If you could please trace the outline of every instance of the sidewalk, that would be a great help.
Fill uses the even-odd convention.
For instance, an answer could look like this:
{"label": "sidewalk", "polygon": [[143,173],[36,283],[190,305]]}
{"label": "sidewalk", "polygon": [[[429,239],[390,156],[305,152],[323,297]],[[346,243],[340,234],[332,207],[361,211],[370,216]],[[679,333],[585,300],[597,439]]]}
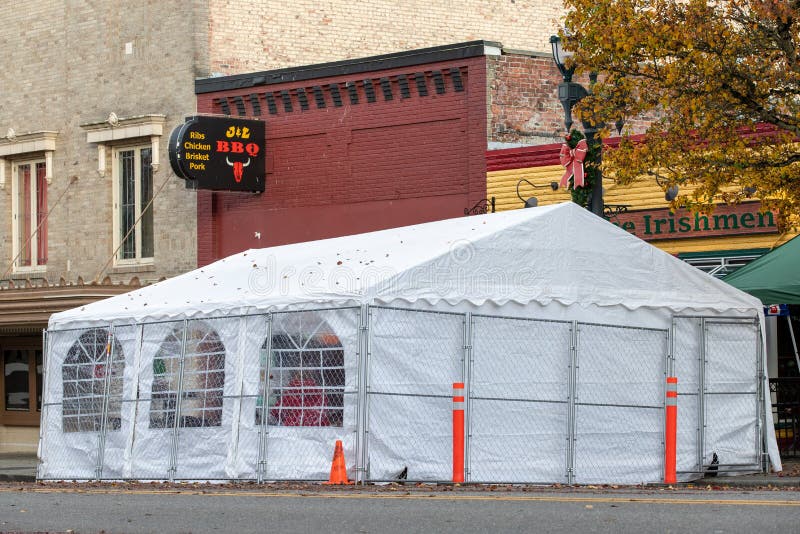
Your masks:
{"label": "sidewalk", "polygon": [[800,487],[800,457],[795,458],[786,458],[782,459],[782,471],[778,473],[754,474],[735,476],[727,476],[707,477],[691,483],[697,486],[705,485],[720,486],[745,487],[764,487],[768,486],[777,487]]}
{"label": "sidewalk", "polygon": [[[776,473],[744,475],[732,477],[720,476],[703,478],[690,483],[681,483],[680,486],[692,485],[697,486],[764,487],[770,486],[775,487],[800,487],[800,458],[783,459],[783,472]],[[15,453],[0,453],[0,482],[5,481],[34,482],[35,478],[38,460],[35,454]]]}
{"label": "sidewalk", "polygon": [[35,481],[38,460],[35,453],[0,453],[0,481]]}

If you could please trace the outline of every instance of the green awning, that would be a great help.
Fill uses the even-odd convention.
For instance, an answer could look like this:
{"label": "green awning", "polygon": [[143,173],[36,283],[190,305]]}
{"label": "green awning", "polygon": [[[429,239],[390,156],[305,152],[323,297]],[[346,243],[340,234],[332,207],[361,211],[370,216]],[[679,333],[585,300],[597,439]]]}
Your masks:
{"label": "green awning", "polygon": [[760,299],[763,304],[800,304],[800,235],[791,240],[722,279],[727,283]]}

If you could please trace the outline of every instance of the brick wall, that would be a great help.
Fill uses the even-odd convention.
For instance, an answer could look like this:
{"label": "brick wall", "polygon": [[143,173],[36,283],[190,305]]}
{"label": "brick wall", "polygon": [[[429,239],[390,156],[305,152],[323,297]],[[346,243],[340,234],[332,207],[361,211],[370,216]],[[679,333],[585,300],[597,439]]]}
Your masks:
{"label": "brick wall", "polygon": [[225,75],[340,60],[482,39],[501,42],[507,48],[545,52],[549,50],[548,38],[561,26],[564,11],[561,0],[403,0],[364,0],[346,2],[335,0],[297,0],[293,2],[266,2],[262,0],[210,0],[210,18],[211,70]]}
{"label": "brick wall", "polygon": [[[509,51],[500,56],[491,56],[487,58],[489,77],[488,90],[489,112],[489,142],[533,145],[560,142],[564,132],[564,111],[558,99],[558,86],[562,78],[549,53],[532,54]],[[626,117],[626,129],[633,134],[643,133],[654,117]],[[574,81],[589,87],[588,77],[575,77]],[[580,124],[573,116],[574,128],[580,128]]]}
{"label": "brick wall", "polygon": [[506,54],[487,58],[489,77],[489,141],[505,143],[540,144],[553,142],[564,133],[563,110],[557,97],[557,87],[562,78],[554,64],[550,54],[533,56],[518,54]]}
{"label": "brick wall", "polygon": [[[248,248],[325,238],[459,216],[464,209],[485,197],[485,156],[486,141],[485,61],[482,57],[400,68],[351,76],[340,76],[199,95],[198,111],[220,113],[220,97],[232,102],[235,96],[245,96],[245,115],[255,114],[250,95],[254,93],[267,122],[266,146],[268,151],[266,192],[260,195],[233,193],[207,193],[198,197],[198,247],[200,264]],[[319,87],[326,107],[317,107],[313,87]],[[422,93],[414,75],[424,70]],[[371,79],[374,96],[370,97],[364,78]],[[347,83],[354,83],[356,104],[351,98]],[[301,93],[305,95],[307,108],[303,109]],[[284,95],[289,101],[292,111],[287,111]],[[269,113],[270,99],[275,107]]]}
{"label": "brick wall", "polygon": [[[171,172],[166,154],[169,131],[195,109],[194,77],[207,74],[207,54],[196,46],[208,42],[203,2],[161,1],[90,2],[74,0],[29,0],[19,9],[4,9],[0,12],[3,83],[0,99],[0,137],[11,127],[19,133],[46,130],[58,131],[53,166],[53,180],[48,189],[50,206],[48,280],[57,282],[61,277],[73,282],[79,277],[90,282],[112,255],[112,194],[111,161],[106,176],[97,175],[97,145],[87,143],[81,124],[105,120],[112,111],[122,118],[146,114],[165,114],[167,118],[160,146],[161,167],[153,178],[156,189],[167,179],[168,183],[155,202],[155,268],[141,273],[112,268],[108,273],[116,281],[129,281],[134,275],[145,281],[181,273],[196,266],[195,237],[195,198]],[[6,187],[0,193],[0,276],[11,262],[11,165],[6,161]],[[64,192],[71,176],[79,177],[58,206],[55,200]],[[126,53],[126,43],[130,43],[130,54]]]}

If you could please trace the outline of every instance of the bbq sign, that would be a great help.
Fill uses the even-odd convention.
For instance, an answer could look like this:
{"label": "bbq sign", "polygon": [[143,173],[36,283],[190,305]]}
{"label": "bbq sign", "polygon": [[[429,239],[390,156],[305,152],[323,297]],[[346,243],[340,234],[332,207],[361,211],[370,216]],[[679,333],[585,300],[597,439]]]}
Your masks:
{"label": "bbq sign", "polygon": [[187,188],[214,190],[263,192],[265,188],[265,123],[261,121],[205,116],[195,116],[187,118],[184,124],[174,129],[170,137],[169,146],[169,155],[172,168],[176,175],[186,180]]}

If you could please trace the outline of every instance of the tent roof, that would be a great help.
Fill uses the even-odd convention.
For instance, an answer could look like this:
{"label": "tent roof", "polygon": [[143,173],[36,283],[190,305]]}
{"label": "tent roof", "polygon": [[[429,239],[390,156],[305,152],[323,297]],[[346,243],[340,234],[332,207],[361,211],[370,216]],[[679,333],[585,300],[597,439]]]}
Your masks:
{"label": "tent roof", "polygon": [[800,304],[800,248],[800,235],[792,239],[724,278],[725,282],[760,299],[765,304]]}
{"label": "tent roof", "polygon": [[312,304],[334,306],[401,301],[457,304],[467,301],[475,305],[533,302],[609,306],[668,308],[677,312],[687,309],[740,310],[760,309],[759,301],[656,248],[573,203],[569,202],[550,206],[461,218],[330,239],[246,251],[168,280],[144,288],[51,316],[50,328],[77,322],[135,321],[231,314]]}

